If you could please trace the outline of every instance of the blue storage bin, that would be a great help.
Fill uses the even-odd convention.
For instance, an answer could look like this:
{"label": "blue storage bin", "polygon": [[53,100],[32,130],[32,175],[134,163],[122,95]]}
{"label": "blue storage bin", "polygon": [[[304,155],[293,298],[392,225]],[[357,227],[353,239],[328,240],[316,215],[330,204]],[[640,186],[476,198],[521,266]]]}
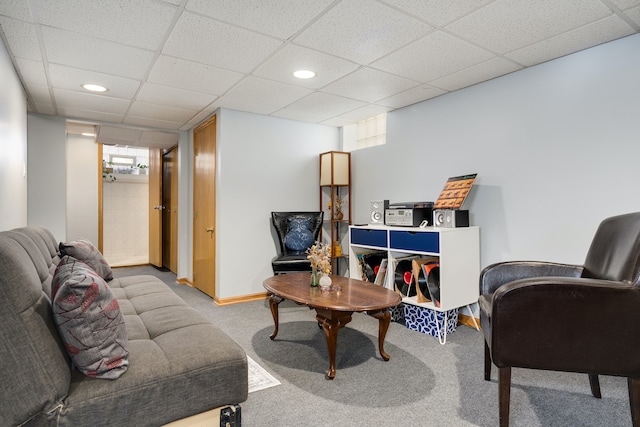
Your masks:
{"label": "blue storage bin", "polygon": [[442,339],[447,335],[453,333],[456,329],[458,321],[458,308],[444,312],[431,309],[424,307],[408,304],[404,304],[405,326],[410,329]]}
{"label": "blue storage bin", "polygon": [[385,230],[362,229],[356,228],[351,228],[351,244],[378,247],[386,249],[387,247],[387,231]]}
{"label": "blue storage bin", "polygon": [[433,232],[402,231],[394,230],[390,232],[390,246],[394,249],[417,251],[423,252],[438,253],[440,252],[439,243],[439,232]]}

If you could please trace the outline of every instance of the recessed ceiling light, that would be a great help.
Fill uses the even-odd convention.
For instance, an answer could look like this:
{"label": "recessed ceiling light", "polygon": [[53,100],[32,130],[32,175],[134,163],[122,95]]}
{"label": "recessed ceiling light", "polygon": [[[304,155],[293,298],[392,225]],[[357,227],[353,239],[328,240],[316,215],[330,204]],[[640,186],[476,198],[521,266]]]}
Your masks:
{"label": "recessed ceiling light", "polygon": [[94,133],[84,132],[80,134],[83,136],[91,137],[95,137],[95,134]]}
{"label": "recessed ceiling light", "polygon": [[315,77],[315,72],[308,70],[298,70],[292,74],[296,77],[302,79],[309,79]]}
{"label": "recessed ceiling light", "polygon": [[92,84],[83,84],[82,87],[87,90],[94,92],[105,92],[109,90],[105,87],[100,85]]}

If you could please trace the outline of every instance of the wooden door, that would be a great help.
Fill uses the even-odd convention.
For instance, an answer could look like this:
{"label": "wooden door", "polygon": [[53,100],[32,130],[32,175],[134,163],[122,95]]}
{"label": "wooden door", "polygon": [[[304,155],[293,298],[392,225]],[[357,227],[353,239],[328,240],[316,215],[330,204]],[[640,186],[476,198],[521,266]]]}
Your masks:
{"label": "wooden door", "polygon": [[148,183],[149,193],[149,263],[157,267],[162,267],[162,212],[163,208],[162,201],[162,173],[161,150],[157,148],[149,148],[149,179]]}
{"label": "wooden door", "polygon": [[216,162],[216,117],[215,115],[194,130],[194,190],[193,249],[193,275],[192,280],[194,286],[215,299],[215,184]]}
{"label": "wooden door", "polygon": [[163,234],[163,245],[162,249],[163,267],[168,268],[171,272],[177,273],[177,246],[178,234],[177,230],[178,224],[178,158],[178,154],[175,146],[162,156],[163,163],[162,172],[162,189],[163,199],[162,203],[165,208],[163,211]]}

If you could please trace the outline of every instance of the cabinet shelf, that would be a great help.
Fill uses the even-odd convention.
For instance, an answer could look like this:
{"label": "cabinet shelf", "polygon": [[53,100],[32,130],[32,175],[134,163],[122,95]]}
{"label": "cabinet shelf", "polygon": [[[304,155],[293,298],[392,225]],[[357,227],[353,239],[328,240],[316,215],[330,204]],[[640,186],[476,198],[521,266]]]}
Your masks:
{"label": "cabinet shelf", "polygon": [[[349,260],[351,278],[358,278],[358,254],[375,251],[382,251],[386,253],[388,265],[393,266],[394,262],[404,257],[414,255],[428,257],[433,256],[438,257],[440,276],[440,308],[432,302],[418,304],[417,297],[403,297],[403,303],[425,307],[438,311],[446,311],[476,303],[479,296],[479,289],[477,283],[480,270],[479,241],[479,227],[457,228],[443,228],[429,227],[423,228],[378,226],[374,227],[362,226],[349,226]],[[395,289],[393,267],[388,267],[384,286],[390,289]]]}

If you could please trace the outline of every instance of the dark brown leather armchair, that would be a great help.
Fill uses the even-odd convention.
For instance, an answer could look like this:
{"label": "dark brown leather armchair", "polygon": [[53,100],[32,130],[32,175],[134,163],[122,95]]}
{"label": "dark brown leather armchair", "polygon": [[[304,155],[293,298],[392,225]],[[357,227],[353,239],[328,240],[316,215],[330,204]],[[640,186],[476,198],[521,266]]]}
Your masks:
{"label": "dark brown leather armchair", "polygon": [[498,368],[500,426],[508,426],[509,414],[511,367],[584,373],[588,374],[592,395],[600,397],[598,374],[627,377],[633,426],[640,427],[640,212],[610,217],[602,222],[596,232],[583,266],[541,262],[505,262],[489,266],[481,272],[479,304],[481,323],[485,340],[485,380],[490,380],[492,361]]}
{"label": "dark brown leather armchair", "polygon": [[310,262],[307,258],[306,250],[314,244],[318,239],[323,220],[323,211],[311,212],[272,212],[272,223],[276,231],[279,247],[278,245],[279,252],[272,260],[272,267],[274,275],[290,272],[299,271],[311,271],[311,266]]}

